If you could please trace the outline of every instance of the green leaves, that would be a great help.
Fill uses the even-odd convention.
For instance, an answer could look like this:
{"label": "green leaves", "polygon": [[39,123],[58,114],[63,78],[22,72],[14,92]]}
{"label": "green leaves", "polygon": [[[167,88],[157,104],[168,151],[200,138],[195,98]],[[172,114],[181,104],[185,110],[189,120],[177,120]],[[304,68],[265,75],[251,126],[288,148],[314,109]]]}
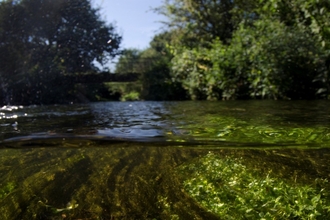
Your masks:
{"label": "green leaves", "polygon": [[0,41],[2,42],[0,46],[0,65],[3,67],[0,73],[0,78],[8,84],[2,87],[4,96],[7,96],[7,100],[11,100],[11,104],[17,103],[22,104],[36,104],[65,103],[73,100],[72,94],[74,94],[74,83],[64,79],[63,75],[74,75],[78,73],[84,73],[98,70],[95,64],[96,61],[103,65],[110,59],[118,55],[121,38],[115,31],[115,27],[101,20],[98,9],[92,8],[89,0],[78,1],[76,0],[60,1],[42,0],[23,0],[19,1],[0,1]]}
{"label": "green leaves", "polygon": [[233,35],[230,45],[224,45],[218,40],[213,41],[210,49],[204,48],[187,49],[185,48],[177,49],[174,54],[172,70],[174,77],[184,84],[193,99],[206,97],[208,99],[233,99],[243,97],[257,98],[290,99],[313,98],[318,97],[317,91],[325,92],[325,89],[319,90],[320,84],[315,81],[317,75],[320,74],[318,65],[325,65],[324,61],[326,56],[321,45],[311,33],[301,31],[297,28],[289,28],[280,22],[264,19],[254,22],[254,27],[247,27],[242,24]]}
{"label": "green leaves", "polygon": [[[147,100],[178,100],[186,98],[185,93],[180,84],[173,82],[170,73],[170,61],[172,58],[172,54],[170,53],[171,47],[168,46],[175,32],[164,32],[155,36],[150,43],[150,47],[144,50],[128,49],[123,51],[118,63],[117,62],[115,73],[120,74],[131,72],[138,74],[141,85],[139,89],[135,91],[139,93],[140,99]],[[127,91],[123,95],[125,96]]]}
{"label": "green leaves", "polygon": [[194,47],[200,45],[206,45],[214,39],[218,37],[223,42],[227,42],[230,38],[235,25],[238,25],[231,19],[232,15],[231,11],[235,6],[234,2],[229,0],[218,1],[210,0],[205,1],[187,0],[168,0],[164,1],[164,5],[155,9],[155,11],[167,17],[169,21],[164,22],[168,28],[177,30],[177,36],[173,36],[177,39],[177,43],[183,46]]}
{"label": "green leaves", "polygon": [[[326,1],[304,0],[286,1],[279,0],[265,1],[237,1],[229,3],[225,1],[206,1],[174,0],[165,2],[163,8],[157,9],[169,18],[168,24],[172,31],[177,33],[170,42],[174,58],[171,60],[173,78],[187,90],[191,99],[206,99],[210,100],[231,99],[244,99],[248,98],[261,99],[305,99],[328,98],[330,89],[328,64],[330,59],[329,50],[330,28],[330,6]],[[213,9],[218,9],[216,13],[209,14]],[[216,31],[227,33],[226,37]],[[216,20],[218,25],[213,25],[212,20]],[[165,6],[170,6],[173,10],[167,10]]]}

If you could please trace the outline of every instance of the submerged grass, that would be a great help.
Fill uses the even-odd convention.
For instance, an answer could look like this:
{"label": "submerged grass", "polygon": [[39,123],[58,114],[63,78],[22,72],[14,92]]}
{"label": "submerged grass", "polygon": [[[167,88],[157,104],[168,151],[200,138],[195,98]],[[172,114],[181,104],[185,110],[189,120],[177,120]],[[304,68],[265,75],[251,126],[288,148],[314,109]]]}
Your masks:
{"label": "submerged grass", "polygon": [[182,192],[181,184],[174,171],[178,165],[199,155],[205,155],[205,152],[197,150],[171,148],[165,147],[148,147],[133,145],[120,144],[99,148],[64,148],[60,149],[43,147],[42,148],[10,150],[9,155],[16,155],[9,160],[0,157],[0,172],[2,179],[0,205],[0,219],[42,219],[46,220],[61,219],[172,219],[217,219],[213,214],[208,212],[187,194]]}
{"label": "submerged grass", "polygon": [[24,147],[3,150],[0,160],[0,219],[64,219],[103,219],[254,219],[322,219],[330,217],[329,188],[327,181],[329,174],[330,151],[326,149],[315,149],[307,151],[289,149],[271,150],[214,149],[211,153],[206,149],[168,146],[146,146],[142,143],[116,143],[100,147],[91,146],[85,147],[73,147],[77,139],[58,148],[54,147],[54,142],[42,142],[42,146],[35,148]]}
{"label": "submerged grass", "polygon": [[7,183],[1,186],[0,189],[0,199],[2,199],[10,193],[15,189],[16,185],[14,182],[7,182]]}
{"label": "submerged grass", "polygon": [[231,156],[220,156],[213,153],[210,153],[194,162],[183,165],[178,169],[182,176],[185,176],[183,183],[185,191],[210,211],[216,214],[223,219],[330,219],[330,197],[327,179],[315,178],[313,184],[306,184],[298,183],[285,179],[279,178],[270,171],[262,173],[245,164],[243,158],[235,158]]}
{"label": "submerged grass", "polygon": [[[292,145],[296,147],[305,145],[309,147],[326,148],[329,146],[330,140],[330,128],[327,126],[308,127],[303,127],[295,123],[284,123],[277,119],[271,118],[276,122],[268,123],[267,124],[266,117],[261,117],[263,120],[257,118],[249,120],[237,118],[230,116],[215,114],[207,114],[203,115],[200,115],[199,118],[191,118],[190,123],[183,124],[177,127],[169,138],[174,138],[178,139],[182,137],[198,140],[224,141],[242,143],[260,143],[263,148],[262,144],[280,144],[284,146]],[[196,117],[194,113],[187,113],[187,115],[192,115]]]}

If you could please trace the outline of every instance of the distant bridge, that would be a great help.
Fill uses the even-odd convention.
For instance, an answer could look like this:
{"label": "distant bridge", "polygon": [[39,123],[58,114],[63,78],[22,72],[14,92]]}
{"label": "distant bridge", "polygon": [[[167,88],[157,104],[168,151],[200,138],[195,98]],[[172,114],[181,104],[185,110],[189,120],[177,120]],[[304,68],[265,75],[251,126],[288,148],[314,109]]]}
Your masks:
{"label": "distant bridge", "polygon": [[116,69],[116,73],[104,72],[94,72],[77,74],[67,75],[66,77],[67,79],[76,83],[92,83],[115,82],[133,82],[138,80],[142,72],[142,71],[146,71],[159,59],[151,58],[145,58],[133,59],[126,58],[120,62],[115,62],[111,62],[111,66],[116,67],[118,63],[122,64]]}
{"label": "distant bridge", "polygon": [[71,75],[66,76],[66,80],[72,81],[76,83],[94,83],[113,82],[130,82],[137,81],[140,75],[139,73],[126,73],[122,74],[105,72],[98,73],[94,72],[96,73],[83,74]]}

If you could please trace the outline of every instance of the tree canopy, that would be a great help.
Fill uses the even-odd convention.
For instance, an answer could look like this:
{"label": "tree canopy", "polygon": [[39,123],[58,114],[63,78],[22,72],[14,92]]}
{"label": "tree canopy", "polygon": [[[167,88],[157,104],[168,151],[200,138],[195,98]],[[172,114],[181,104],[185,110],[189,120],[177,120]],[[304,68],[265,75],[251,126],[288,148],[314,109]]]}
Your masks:
{"label": "tree canopy", "polygon": [[[133,93],[139,93],[139,98],[143,100],[179,100],[186,99],[186,94],[180,83],[171,81],[170,68],[172,56],[168,46],[169,41],[173,38],[173,32],[164,32],[154,36],[150,43],[150,47],[144,50],[130,49],[124,50],[116,66],[115,72],[118,74],[122,74],[128,72],[133,72],[139,75],[139,82],[141,85],[139,90]],[[132,91],[123,91],[123,96],[126,93]]]}
{"label": "tree canopy", "polygon": [[160,8],[154,10],[168,17],[164,27],[175,33],[168,46],[172,54],[171,67],[171,76],[174,81],[182,84],[192,99],[210,99],[208,100],[259,98],[284,99],[303,99],[330,98],[330,83],[329,79],[330,61],[330,3],[326,0],[260,0],[237,1],[215,0],[165,0]]}
{"label": "tree canopy", "polygon": [[[238,1],[224,0],[164,0],[162,6],[156,8],[155,12],[165,15],[167,19],[163,22],[165,31],[155,36],[148,49],[141,51],[130,51],[131,55],[125,54],[121,59],[118,68],[127,69],[132,68],[122,62],[135,54],[134,59],[136,64],[133,68],[143,74],[141,80],[144,84],[145,94],[154,94],[151,96],[143,96],[148,99],[155,99],[165,92],[160,88],[168,88],[164,85],[176,85],[186,91],[176,90],[176,97],[184,97],[187,92],[190,99],[224,100],[233,99],[305,99],[330,98],[330,82],[329,78],[330,64],[330,3],[326,0],[256,0]],[[140,65],[143,57],[154,58],[152,71]],[[156,45],[160,43],[163,53],[158,52]]]}
{"label": "tree canopy", "polygon": [[96,62],[102,65],[120,53],[119,47],[121,39],[114,26],[101,20],[98,9],[92,8],[89,0],[9,0],[0,2],[0,61],[1,99],[4,104],[54,103],[66,102],[75,98],[75,83],[67,81],[64,76],[98,70]]}
{"label": "tree canopy", "polygon": [[[155,35],[148,48],[144,50],[128,49],[122,51],[119,47],[121,38],[113,25],[105,23],[100,17],[99,10],[91,7],[90,0],[8,0],[0,2],[0,100],[4,104],[32,104],[65,103],[79,98],[84,91],[94,95],[98,92],[96,88],[78,84],[73,80],[77,75],[98,71],[98,66],[121,54],[116,69],[117,74],[138,73],[140,78],[134,88],[134,99],[168,100],[189,98],[194,99],[223,100],[234,99],[303,99],[330,98],[330,4],[328,0],[236,0],[163,0],[163,5],[154,10],[168,18],[164,23],[164,31]],[[102,88],[103,93],[109,93],[110,87]]]}
{"label": "tree canopy", "polygon": [[252,11],[257,5],[257,1],[249,0],[245,1],[219,0],[164,0],[163,5],[155,9],[155,11],[169,18],[164,23],[166,28],[168,28],[177,34],[175,42],[187,46],[201,45],[206,46],[211,41],[216,38],[218,38],[224,43],[229,43],[233,32],[244,17],[248,17],[252,19],[257,17],[252,15]]}

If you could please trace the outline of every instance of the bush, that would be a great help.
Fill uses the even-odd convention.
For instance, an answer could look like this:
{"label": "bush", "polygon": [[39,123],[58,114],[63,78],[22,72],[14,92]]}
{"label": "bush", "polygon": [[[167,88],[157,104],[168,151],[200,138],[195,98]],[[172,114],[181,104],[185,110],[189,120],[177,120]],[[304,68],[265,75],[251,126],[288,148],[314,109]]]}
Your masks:
{"label": "bush", "polygon": [[172,63],[172,73],[175,80],[182,83],[192,99],[207,99],[211,100],[228,99],[256,98],[289,99],[303,99],[320,98],[326,94],[329,82],[326,79],[327,72],[326,68],[326,50],[322,47],[322,43],[311,33],[295,27],[289,27],[278,21],[264,18],[256,21],[251,25],[244,25],[243,22],[234,33],[230,45],[224,45],[220,40],[216,39],[210,44],[210,48],[196,48],[192,49],[180,48],[173,50],[174,56]]}

